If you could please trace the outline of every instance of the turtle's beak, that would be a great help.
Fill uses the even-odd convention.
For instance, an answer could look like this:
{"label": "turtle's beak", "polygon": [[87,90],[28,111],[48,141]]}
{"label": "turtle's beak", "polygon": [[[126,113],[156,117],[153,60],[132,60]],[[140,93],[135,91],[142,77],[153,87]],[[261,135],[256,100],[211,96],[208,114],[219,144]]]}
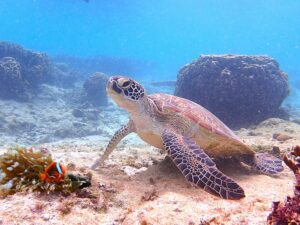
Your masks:
{"label": "turtle's beak", "polygon": [[122,89],[117,85],[118,81],[118,79],[123,78],[120,76],[114,76],[110,77],[107,83],[106,90],[108,95],[113,99],[116,104],[123,108],[126,108],[126,103]]}
{"label": "turtle's beak", "polygon": [[107,82],[106,89],[107,94],[108,94],[109,96],[112,91],[112,87],[113,81],[111,76]]}
{"label": "turtle's beak", "polygon": [[106,90],[108,94],[108,95],[115,94],[119,94],[123,91],[117,86],[117,81],[119,77],[115,76],[111,77],[110,77],[107,83]]}

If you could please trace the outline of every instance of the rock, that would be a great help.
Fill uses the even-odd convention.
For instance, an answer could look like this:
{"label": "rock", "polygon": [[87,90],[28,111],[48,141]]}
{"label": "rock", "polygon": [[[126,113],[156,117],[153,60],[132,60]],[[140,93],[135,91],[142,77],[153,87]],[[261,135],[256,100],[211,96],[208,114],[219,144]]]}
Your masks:
{"label": "rock", "polygon": [[152,201],[156,199],[157,197],[158,199],[158,194],[156,190],[154,189],[149,191],[148,192],[147,190],[141,198],[141,200],[142,202],[147,201]]}
{"label": "rock", "polygon": [[257,127],[264,127],[271,128],[275,128],[280,124],[285,122],[284,120],[277,118],[270,118],[260,123]]}
{"label": "rock", "polygon": [[298,117],[296,120],[295,118],[292,122],[296,123],[300,125],[300,119]]}
{"label": "rock", "polygon": [[273,138],[281,142],[287,141],[288,140],[293,138],[289,136],[284,134],[278,133],[274,133],[273,136]]}
{"label": "rock", "polygon": [[100,111],[95,109],[87,109],[89,110],[85,110],[85,116],[87,120],[96,121],[100,118],[99,117]]}
{"label": "rock", "polygon": [[82,127],[87,126],[87,124],[82,122],[80,122],[76,121],[72,123],[74,127],[78,128]]}
{"label": "rock", "polygon": [[273,146],[271,153],[272,154],[277,157],[280,158],[280,154],[281,152],[279,147],[277,146]]}
{"label": "rock", "polygon": [[72,162],[71,162],[67,164],[67,169],[68,171],[72,171],[76,170],[76,164]]}
{"label": "rock", "polygon": [[259,136],[263,134],[260,132],[249,131],[248,134],[250,136]]}
{"label": "rock", "polygon": [[97,121],[99,119],[99,115],[100,111],[95,109],[79,109],[75,108],[74,110],[73,108],[72,115],[75,117],[79,118],[83,118],[87,120],[93,121]]}
{"label": "rock", "polygon": [[83,97],[84,100],[90,103],[94,106],[106,106],[108,103],[106,92],[106,85],[108,78],[104,73],[97,72],[89,78],[84,84],[84,88]]}
{"label": "rock", "polygon": [[83,122],[77,121],[75,121],[71,124],[66,124],[64,127],[60,127],[55,130],[53,134],[53,137],[62,139],[66,138],[83,137],[91,135],[103,135],[103,131],[99,129],[98,129],[92,124],[88,124]]}
{"label": "rock", "polygon": [[212,112],[228,125],[235,128],[240,127],[246,127],[260,122],[267,118],[276,116],[281,113],[279,109],[282,102],[289,93],[287,74],[281,71],[277,62],[273,59],[266,56],[219,55],[203,55],[198,59],[183,67],[179,72],[176,86],[175,95],[189,99],[200,104]]}
{"label": "rock", "polygon": [[73,108],[72,115],[75,117],[84,117],[84,114],[83,110],[75,108],[74,110]]}
{"label": "rock", "polygon": [[46,213],[42,215],[42,219],[45,221],[49,221],[51,217],[48,213]]}
{"label": "rock", "polygon": [[285,128],[284,131],[289,133],[292,134],[296,132],[294,130],[289,128]]}
{"label": "rock", "polygon": [[132,176],[136,174],[147,170],[147,168],[145,167],[138,168],[138,169],[134,167],[130,166],[123,166],[121,169],[123,172],[129,176]]}
{"label": "rock", "polygon": [[72,133],[70,128],[57,128],[59,129],[55,130],[54,135],[56,137],[63,138],[61,139],[65,138],[72,137]]}
{"label": "rock", "polygon": [[6,99],[11,99],[23,101],[29,100],[31,95],[35,93],[34,91],[37,86],[42,83],[46,82],[50,75],[51,67],[50,62],[46,54],[44,54],[23,49],[21,46],[6,42],[0,42],[0,97]]}

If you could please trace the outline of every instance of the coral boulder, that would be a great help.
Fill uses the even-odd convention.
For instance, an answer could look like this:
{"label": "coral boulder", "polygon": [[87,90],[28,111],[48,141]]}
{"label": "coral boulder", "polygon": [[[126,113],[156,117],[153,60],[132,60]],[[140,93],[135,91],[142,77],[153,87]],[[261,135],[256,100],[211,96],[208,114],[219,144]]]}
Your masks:
{"label": "coral boulder", "polygon": [[21,73],[21,67],[20,63],[15,60],[14,58],[10,57],[4,57],[0,59],[0,96],[4,98],[9,99],[13,98],[21,100],[26,100],[28,96],[28,92],[27,91],[28,87],[28,83],[22,78]]}
{"label": "coral boulder", "polygon": [[280,115],[280,105],[289,93],[288,80],[287,74],[281,71],[277,62],[272,58],[265,56],[222,55],[203,55],[198,59],[183,67],[179,72],[175,91],[175,95],[189,99],[205,107],[212,112],[228,125],[235,128],[258,123],[267,118]]}
{"label": "coral boulder", "polygon": [[108,78],[104,73],[96,72],[96,73],[92,75],[89,79],[85,81],[84,86],[83,99],[94,106],[106,106],[108,102],[106,92],[106,85]]}
{"label": "coral boulder", "polygon": [[46,54],[35,52],[30,51],[25,49],[18,45],[6,42],[0,42],[0,80],[1,86],[0,97],[7,99],[26,100],[38,85],[45,82],[49,79],[51,68],[50,62]]}

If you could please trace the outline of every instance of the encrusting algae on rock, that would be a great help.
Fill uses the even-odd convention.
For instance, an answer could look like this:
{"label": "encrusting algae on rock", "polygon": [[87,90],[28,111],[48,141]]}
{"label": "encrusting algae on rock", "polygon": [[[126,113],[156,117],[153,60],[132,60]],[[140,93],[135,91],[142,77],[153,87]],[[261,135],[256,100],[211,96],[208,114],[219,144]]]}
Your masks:
{"label": "encrusting algae on rock", "polygon": [[300,146],[297,146],[292,149],[291,155],[290,160],[285,154],[284,159],[284,161],[287,166],[292,170],[295,176],[294,198],[289,196],[287,197],[284,205],[279,202],[273,202],[273,208],[267,220],[269,225],[274,225],[289,224],[293,225],[300,224]]}
{"label": "encrusting algae on rock", "polygon": [[0,195],[4,196],[21,191],[55,192],[62,192],[67,193],[75,191],[91,185],[90,181],[86,178],[69,174],[67,174],[66,168],[60,163],[54,162],[50,153],[47,149],[43,148],[39,149],[30,149],[15,147],[17,148],[11,149],[0,157]]}

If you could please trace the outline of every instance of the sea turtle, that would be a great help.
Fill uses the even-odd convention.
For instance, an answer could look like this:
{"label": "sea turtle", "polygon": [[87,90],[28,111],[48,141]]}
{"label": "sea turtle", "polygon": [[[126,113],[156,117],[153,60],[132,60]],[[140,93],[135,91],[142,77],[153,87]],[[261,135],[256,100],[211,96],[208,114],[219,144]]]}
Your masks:
{"label": "sea turtle", "polygon": [[281,172],[283,168],[281,160],[267,153],[255,153],[250,147],[246,145],[221,121],[213,114],[203,107],[189,100],[175,96],[162,93],[147,95],[143,87],[137,82],[127,77],[121,76],[114,76],[109,78],[107,85],[107,93],[120,107],[128,111],[130,115],[130,119],[127,125],[123,126],[114,134],[101,158],[96,161],[92,168],[95,169],[103,164],[120,140],[130,133],[134,132],[147,143],[158,148],[166,150],[169,156],[188,181],[197,186],[202,188],[206,191],[225,199],[239,199],[245,197],[243,189],[233,180],[219,171],[215,164],[211,158],[229,158],[236,159],[244,163],[249,165],[254,169],[260,172],[271,175]]}

